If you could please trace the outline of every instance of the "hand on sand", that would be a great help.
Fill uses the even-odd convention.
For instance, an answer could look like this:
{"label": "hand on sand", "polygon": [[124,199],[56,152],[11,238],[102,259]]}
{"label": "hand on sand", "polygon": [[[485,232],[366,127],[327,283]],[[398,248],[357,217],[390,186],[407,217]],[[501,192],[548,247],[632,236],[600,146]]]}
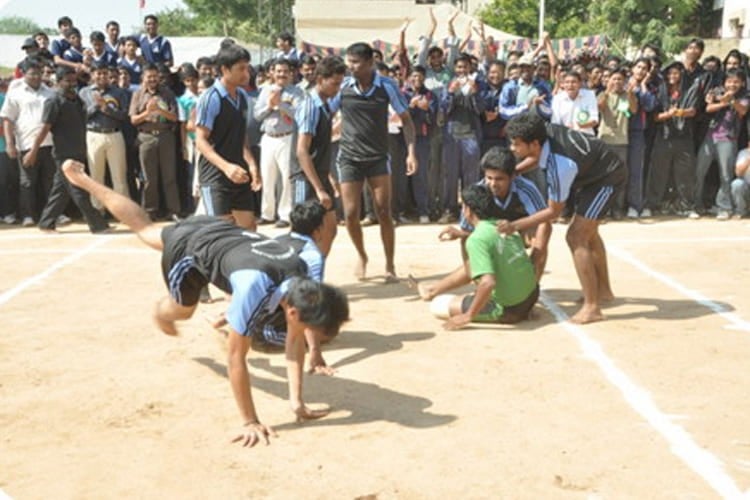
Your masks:
{"label": "hand on sand", "polygon": [[462,328],[467,325],[471,322],[471,316],[465,314],[461,314],[449,318],[443,325],[444,330],[457,330]]}
{"label": "hand on sand", "polygon": [[434,291],[434,287],[431,285],[426,283],[420,282],[411,274],[409,274],[407,280],[407,286],[411,289],[413,289],[417,291],[421,299],[425,301],[431,301],[435,296]]}
{"label": "hand on sand", "polygon": [[271,427],[262,424],[258,422],[248,422],[243,427],[239,434],[230,441],[234,443],[240,442],[243,447],[252,447],[262,441],[264,441],[266,445],[270,444],[269,437],[278,437]]}

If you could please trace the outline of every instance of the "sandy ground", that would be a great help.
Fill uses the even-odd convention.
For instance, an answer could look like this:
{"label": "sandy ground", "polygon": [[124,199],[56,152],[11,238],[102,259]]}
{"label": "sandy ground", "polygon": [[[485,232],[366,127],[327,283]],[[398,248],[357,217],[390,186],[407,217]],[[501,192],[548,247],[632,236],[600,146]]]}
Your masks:
{"label": "sandy ground", "polygon": [[[299,426],[288,407],[283,355],[252,352],[248,359],[258,414],[280,434],[270,445],[247,449],[228,443],[240,423],[228,383],[221,339],[204,320],[222,310],[224,302],[201,308],[174,339],[158,334],[150,321],[151,304],[166,291],[159,275],[159,254],[143,246],[129,233],[91,237],[80,224],[64,228],[61,235],[42,235],[36,229],[0,228],[0,490],[14,498],[285,498],[315,499],[466,498],[657,498],[690,499],[738,496],[750,490],[750,297],[750,222],[672,221],[604,225],[616,302],[606,309],[607,321],[578,328],[563,321],[576,310],[578,283],[564,239],[565,226],[556,226],[543,291],[548,307],[536,306],[536,319],[516,327],[489,326],[448,333],[405,285],[381,285],[383,263],[377,226],[365,229],[373,279],[360,284],[351,277],[355,257],[347,235],[341,230],[327,267],[327,280],[345,288],[351,300],[352,320],[323,354],[338,371],[334,377],[305,376],[306,401],[332,406],[331,416]],[[438,226],[406,226],[397,228],[398,273],[432,278],[456,266],[460,255],[456,243],[437,243]]]}

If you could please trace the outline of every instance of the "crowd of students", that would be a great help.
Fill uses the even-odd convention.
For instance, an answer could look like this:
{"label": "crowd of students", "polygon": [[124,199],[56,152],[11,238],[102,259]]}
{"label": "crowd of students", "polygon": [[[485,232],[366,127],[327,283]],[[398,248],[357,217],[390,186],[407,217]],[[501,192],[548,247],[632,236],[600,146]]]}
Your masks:
{"label": "crowd of students", "polygon": [[[721,220],[747,215],[750,188],[748,141],[748,57],[735,49],[720,59],[713,55],[703,58],[704,42],[695,38],[688,43],[679,62],[667,62],[658,46],[646,45],[633,60],[582,51],[571,59],[559,60],[546,35],[531,53],[498,53],[497,45],[479,27],[460,39],[453,30],[453,18],[447,20],[449,38],[437,45],[433,39],[438,20],[431,14],[431,31],[422,35],[418,52],[410,55],[404,42],[409,22],[401,29],[401,43],[393,55],[374,51],[378,75],[396,82],[415,128],[416,173],[407,170],[407,147],[400,115],[391,109],[388,143],[392,188],[391,211],[396,222],[454,222],[459,214],[459,189],[480,180],[480,157],[493,146],[509,146],[504,127],[510,118],[530,111],[549,121],[601,138],[628,167],[628,182],[609,215],[615,219],[674,214],[695,218],[711,213]],[[59,19],[60,38],[50,41],[45,32],[32,35],[21,47],[26,54],[12,80],[0,83],[1,114],[4,130],[0,145],[0,221],[51,230],[78,214],[70,208],[53,221],[41,219],[55,181],[53,134],[45,129],[44,102],[52,97],[61,77],[73,71],[85,112],[85,159],[93,177],[138,201],[153,219],[177,219],[194,212],[201,196],[195,140],[196,106],[200,96],[220,74],[211,55],[177,66],[169,40],[159,34],[159,20],[150,14],[144,18],[144,32],[137,36],[121,36],[119,24],[113,21],[88,35],[89,45],[68,16]],[[298,119],[307,95],[314,86],[318,55],[298,53],[291,34],[279,34],[277,57],[251,68],[250,78],[242,87],[249,99],[244,129],[262,184],[254,195],[258,222],[287,227],[292,206]],[[363,224],[378,222],[370,190],[363,189]],[[331,171],[335,181],[340,119],[337,113],[333,118]],[[479,37],[478,54],[464,53],[471,36]]]}

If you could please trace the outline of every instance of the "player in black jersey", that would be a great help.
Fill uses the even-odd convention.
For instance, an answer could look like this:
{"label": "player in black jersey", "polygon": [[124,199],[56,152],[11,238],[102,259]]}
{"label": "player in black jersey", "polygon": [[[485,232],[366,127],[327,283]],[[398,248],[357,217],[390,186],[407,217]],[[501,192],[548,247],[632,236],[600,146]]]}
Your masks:
{"label": "player in black jersey", "polygon": [[600,304],[613,300],[608,271],[605,247],[598,231],[599,219],[607,213],[617,193],[624,188],[627,178],[627,170],[622,161],[601,141],[563,126],[547,124],[536,114],[523,114],[510,119],[505,132],[511,143],[511,148],[517,157],[534,163],[545,172],[548,190],[548,207],[535,214],[515,221],[500,221],[497,228],[501,233],[510,234],[516,231],[523,231],[540,223],[552,221],[560,215],[570,197],[574,203],[575,215],[566,235],[566,239],[573,255],[574,264],[582,286],[583,306],[570,320],[577,323],[586,323],[603,320]]}
{"label": "player in black jersey", "polygon": [[302,377],[305,354],[304,331],[308,329],[324,335],[338,330],[349,314],[348,301],[344,293],[338,289],[306,278],[306,265],[293,248],[239,227],[229,221],[213,217],[196,217],[162,228],[153,224],[145,211],[129,199],[98,183],[88,176],[82,163],[69,159],[63,165],[63,172],[71,183],[93,195],[117,218],[131,228],[145,244],[162,251],[162,267],[169,294],[155,304],[154,319],[158,327],[167,335],[177,335],[176,321],[189,319],[196,309],[201,288],[210,282],[232,296],[226,315],[230,329],[228,337],[228,373],[234,396],[242,418],[242,428],[233,441],[250,447],[274,435],[273,430],[259,421],[252,399],[246,359],[253,333],[262,329],[277,308],[283,308],[287,326],[287,334],[285,346],[291,408],[299,420],[324,417],[329,410],[312,410],[306,407],[302,398]]}

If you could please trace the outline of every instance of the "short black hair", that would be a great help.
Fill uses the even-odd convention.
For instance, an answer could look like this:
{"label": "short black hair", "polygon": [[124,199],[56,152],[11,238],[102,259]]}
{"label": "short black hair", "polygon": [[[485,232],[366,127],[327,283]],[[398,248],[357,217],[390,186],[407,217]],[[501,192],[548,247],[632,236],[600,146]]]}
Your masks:
{"label": "short black hair", "polygon": [[472,184],[462,190],[461,195],[463,204],[470,209],[472,213],[481,220],[486,220],[492,218],[495,211],[495,205],[492,193],[486,187],[476,184]]}
{"label": "short black hair", "polygon": [[540,145],[544,144],[547,139],[547,134],[545,122],[541,117],[534,113],[524,113],[515,116],[509,121],[506,127],[506,135],[510,140],[519,139],[526,143],[530,143],[534,141],[538,141]]}
{"label": "short black hair", "polygon": [[64,36],[66,39],[72,35],[76,35],[80,38],[82,37],[81,33],[79,29],[75,27],[72,27],[64,31]]}
{"label": "short black hair", "polygon": [[302,235],[311,236],[314,231],[322,226],[326,211],[322,204],[316,200],[308,200],[294,206],[290,214],[291,230]]}
{"label": "short black hair", "polygon": [[374,52],[372,47],[368,44],[363,42],[357,42],[347,47],[346,52],[347,55],[355,56],[368,61],[373,59]]}
{"label": "short black hair", "polygon": [[145,16],[143,21],[145,25],[145,23],[149,20],[152,20],[156,23],[158,24],[159,22],[158,17],[155,15],[153,14],[149,14]]}
{"label": "short black hair", "polygon": [[132,42],[133,43],[137,46],[139,46],[139,41],[137,37],[132,35],[130,36],[124,37],[123,42],[122,40],[123,45],[128,42]]}
{"label": "short black hair", "polygon": [[160,69],[158,65],[154,63],[145,63],[142,67],[142,73],[144,73],[148,71],[153,71],[160,72]]}
{"label": "short black hair", "polygon": [[499,146],[494,146],[487,151],[481,158],[480,165],[482,170],[498,170],[503,172],[512,177],[516,172],[516,162],[515,158],[509,149]]}
{"label": "short black hair", "polygon": [[229,69],[236,64],[243,61],[250,63],[250,55],[248,51],[242,47],[236,44],[230,44],[232,45],[223,46],[216,55],[215,62],[217,67]]}
{"label": "short black hair", "polygon": [[67,16],[62,16],[57,20],[57,24],[58,28],[65,24],[70,25],[68,26],[73,26],[73,22],[71,18]]}
{"label": "short black hair", "polygon": [[196,68],[190,63],[183,63],[180,67],[179,72],[180,80],[183,81],[187,78],[198,78],[199,74]]}
{"label": "short black hair", "polygon": [[290,43],[292,45],[294,45],[294,40],[295,42],[294,36],[290,33],[286,31],[282,32],[277,35],[277,39]]}
{"label": "short black hair", "polygon": [[695,44],[701,51],[702,53],[705,49],[705,43],[703,39],[697,37],[693,37],[695,38],[690,39],[686,45],[686,47],[691,46],[689,45]]}
{"label": "short black hair", "polygon": [[233,38],[229,37],[225,37],[220,43],[220,49],[229,46],[234,45],[237,43],[236,42]]}
{"label": "short black hair", "polygon": [[349,306],[348,299],[342,289],[306,278],[292,278],[286,296],[287,303],[299,312],[300,321],[310,326],[322,328],[329,337],[335,336],[344,322],[349,320]]}
{"label": "short black hair", "polygon": [[108,22],[107,23],[105,27],[107,29],[108,29],[112,26],[120,27],[120,25],[117,21],[113,20],[112,20]]}
{"label": "short black hair", "polygon": [[731,77],[738,78],[744,85],[746,78],[746,74],[744,70],[740,68],[732,68],[725,71],[724,80]]}
{"label": "short black hair", "polygon": [[373,49],[373,56],[374,58],[377,54],[382,61],[384,59],[384,55],[382,51],[380,49],[374,48]]}
{"label": "short black hair", "polygon": [[103,60],[98,60],[100,61],[92,61],[91,65],[91,69],[94,71],[103,69],[105,70],[109,70],[110,66]]}
{"label": "short black hair", "polygon": [[385,63],[383,62],[379,62],[374,66],[376,66],[376,70],[379,72],[386,72],[386,73],[390,71],[390,67]]}
{"label": "short black hair", "polygon": [[100,31],[94,31],[90,33],[90,37],[89,38],[92,43],[95,41],[104,42],[105,42],[105,34]]}
{"label": "short black hair", "polygon": [[215,61],[213,57],[205,56],[203,56],[198,58],[195,64],[196,68],[199,68],[206,65],[213,66]]}
{"label": "short black hair", "polygon": [[315,73],[315,77],[330,78],[336,75],[344,75],[346,72],[346,66],[343,60],[337,56],[327,56],[316,64]]}
{"label": "short black hair", "polygon": [[434,53],[438,53],[441,57],[445,54],[444,53],[443,49],[437,46],[434,46],[430,47],[427,53],[428,57],[432,56]]}
{"label": "short black hair", "polygon": [[426,77],[426,69],[424,66],[418,65],[414,65],[416,66],[413,66],[410,73],[412,74],[416,72],[421,74]]}
{"label": "short black hair", "polygon": [[306,54],[305,53],[300,60],[300,65],[316,65],[317,61],[311,56]]}
{"label": "short black hair", "polygon": [[66,75],[71,74],[75,74],[76,72],[75,68],[68,66],[63,66],[61,65],[56,67],[55,74],[56,79],[58,82],[63,79]]}
{"label": "short black hair", "polygon": [[564,73],[564,77],[568,77],[568,76],[576,78],[579,82],[582,82],[582,77],[580,73],[576,71],[572,70],[569,70]]}
{"label": "short black hair", "polygon": [[277,65],[282,65],[287,66],[287,67],[290,71],[294,69],[294,65],[292,61],[287,59],[283,58],[280,57],[273,60],[273,62],[271,66],[271,69],[275,69]]}

